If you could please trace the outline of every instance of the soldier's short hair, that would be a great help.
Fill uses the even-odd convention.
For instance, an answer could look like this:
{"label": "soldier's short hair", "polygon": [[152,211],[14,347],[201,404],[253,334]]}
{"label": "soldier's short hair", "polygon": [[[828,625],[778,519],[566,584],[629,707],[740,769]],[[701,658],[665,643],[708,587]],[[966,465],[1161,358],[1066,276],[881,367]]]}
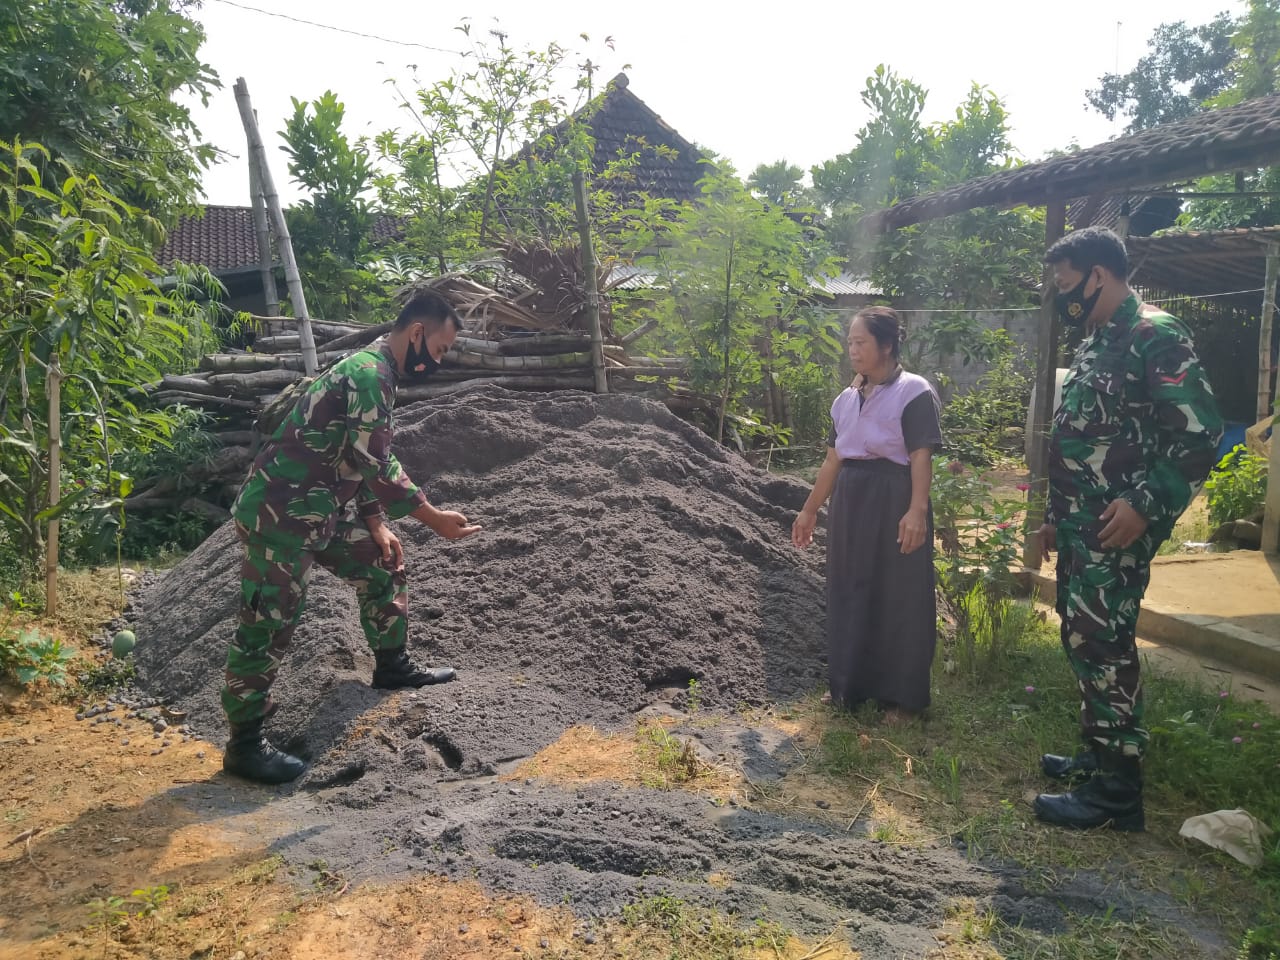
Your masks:
{"label": "soldier's short hair", "polygon": [[394,324],[395,329],[403,329],[415,322],[429,321],[440,322],[450,322],[455,330],[461,332],[462,322],[456,311],[443,296],[434,291],[427,290],[415,293],[405,301]]}
{"label": "soldier's short hair", "polygon": [[1124,281],[1128,276],[1128,255],[1122,239],[1110,229],[1098,226],[1091,226],[1071,233],[1056,242],[1047,252],[1044,260],[1049,266],[1066,261],[1072,268],[1081,272],[1087,272],[1095,266],[1100,266]]}

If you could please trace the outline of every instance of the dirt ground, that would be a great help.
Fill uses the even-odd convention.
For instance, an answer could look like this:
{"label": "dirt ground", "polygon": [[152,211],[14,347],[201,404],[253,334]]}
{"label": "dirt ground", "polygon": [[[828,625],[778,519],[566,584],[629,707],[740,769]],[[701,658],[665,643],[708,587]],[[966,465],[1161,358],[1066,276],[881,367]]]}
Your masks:
{"label": "dirt ground", "polygon": [[[6,698],[0,725],[0,887],[0,958],[272,958],[593,957],[956,958],[994,955],[966,932],[978,916],[1033,930],[1060,930],[1067,911],[1112,915],[1114,890],[1053,887],[1015,867],[968,858],[961,846],[916,827],[910,791],[851,795],[804,770],[819,735],[791,705],[813,703],[823,684],[821,550],[797,553],[786,535],[807,488],[754,470],[657,406],[632,398],[567,395],[527,399],[494,390],[410,407],[399,418],[396,453],[437,504],[465,510],[486,532],[459,544],[441,543],[401,523],[414,600],[411,646],[460,670],[457,683],[390,695],[367,686],[371,665],[352,592],[322,571],[312,578],[308,606],[274,692],[282,707],[268,732],[311,762],[300,782],[273,790],[222,775],[221,667],[237,610],[239,545],[224,528],[172,570],[140,579],[121,619],[138,632],[139,687],[79,707]],[[884,825],[893,820],[912,843],[884,842]]]}

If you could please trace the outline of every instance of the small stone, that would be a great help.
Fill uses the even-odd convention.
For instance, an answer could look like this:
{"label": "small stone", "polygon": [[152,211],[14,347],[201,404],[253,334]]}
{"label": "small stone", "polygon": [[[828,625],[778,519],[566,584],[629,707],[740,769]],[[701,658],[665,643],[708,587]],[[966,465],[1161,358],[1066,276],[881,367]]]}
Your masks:
{"label": "small stone", "polygon": [[162,753],[162,749],[158,749],[151,751],[151,756],[157,756]]}
{"label": "small stone", "polygon": [[197,759],[204,759],[206,755],[205,751],[198,751],[195,755]]}
{"label": "small stone", "polygon": [[228,960],[246,960],[246,955],[244,951],[236,951]]}
{"label": "small stone", "polygon": [[130,744],[130,740],[128,738],[124,738],[121,742],[121,746],[127,746]]}
{"label": "small stone", "polygon": [[587,932],[583,938],[584,943],[590,945],[594,945],[596,942],[596,935],[592,932]]}
{"label": "small stone", "polygon": [[522,792],[519,788],[511,787],[508,792],[512,796],[520,796]]}
{"label": "small stone", "polygon": [[163,718],[157,718],[152,725],[154,731],[161,733],[168,729],[168,724]]}
{"label": "small stone", "polygon": [[544,950],[549,949],[550,945],[549,939],[545,937],[539,939],[539,947]]}
{"label": "small stone", "polygon": [[466,935],[469,931],[469,924],[463,923],[459,925],[458,930],[459,934]]}
{"label": "small stone", "polygon": [[830,808],[830,803],[825,800],[820,799],[815,801],[817,807],[825,810]]}

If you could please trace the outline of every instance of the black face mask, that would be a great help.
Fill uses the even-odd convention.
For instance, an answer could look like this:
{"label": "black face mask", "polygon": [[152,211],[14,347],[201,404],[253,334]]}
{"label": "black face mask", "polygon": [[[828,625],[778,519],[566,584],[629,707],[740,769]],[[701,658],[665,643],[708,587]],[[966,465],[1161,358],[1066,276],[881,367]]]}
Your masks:
{"label": "black face mask", "polygon": [[423,344],[420,348],[416,342],[411,341],[406,349],[404,366],[406,378],[413,382],[420,382],[424,381],[439,368],[440,364],[435,360],[427,349],[424,336]]}
{"label": "black face mask", "polygon": [[1055,295],[1055,304],[1059,317],[1065,326],[1080,327],[1087,321],[1099,298],[1102,291],[1101,283],[1090,297],[1084,296],[1084,290],[1090,276],[1090,270],[1075,288]]}

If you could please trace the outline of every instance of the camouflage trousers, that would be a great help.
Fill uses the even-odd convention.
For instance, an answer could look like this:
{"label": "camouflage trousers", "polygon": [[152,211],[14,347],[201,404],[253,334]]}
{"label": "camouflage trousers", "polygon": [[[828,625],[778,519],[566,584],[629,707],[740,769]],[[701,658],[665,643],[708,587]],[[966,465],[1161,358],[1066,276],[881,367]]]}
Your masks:
{"label": "camouflage trousers", "polygon": [[1062,621],[1061,641],[1081,691],[1081,735],[1087,745],[1125,756],[1142,757],[1149,737],[1143,726],[1143,696],[1135,634],[1141,601],[1147,587],[1155,544],[1146,535],[1125,550],[1100,550],[1095,532],[1060,527],[1057,536],[1058,551],[1056,609]]}
{"label": "camouflage trousers", "polygon": [[272,539],[271,534],[251,531],[237,522],[235,530],[246,548],[241,568],[241,604],[238,627],[228,652],[222,704],[232,727],[261,721],[275,709],[268,693],[283,659],[304,606],[306,588],[315,562],[355,586],[359,600],[360,620],[367,641],[373,650],[402,648],[407,642],[407,580],[403,569],[394,572],[383,565],[381,554],[363,522],[342,520],[329,543],[321,550],[299,549],[296,545]]}

